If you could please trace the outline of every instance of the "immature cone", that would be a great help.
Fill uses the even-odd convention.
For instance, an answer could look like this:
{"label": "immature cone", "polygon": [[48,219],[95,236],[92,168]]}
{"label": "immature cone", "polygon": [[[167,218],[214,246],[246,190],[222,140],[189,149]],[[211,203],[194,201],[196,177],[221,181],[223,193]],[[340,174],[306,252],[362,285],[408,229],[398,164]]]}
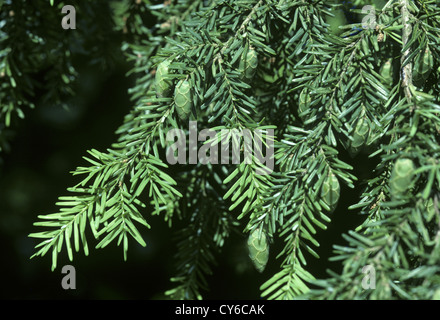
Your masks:
{"label": "immature cone", "polygon": [[390,189],[392,197],[399,198],[405,194],[407,190],[411,187],[413,180],[415,167],[413,161],[410,159],[405,158],[401,158],[396,161],[393,169],[391,174],[390,183]]}
{"label": "immature cone", "polygon": [[253,48],[249,48],[246,55],[243,55],[240,61],[239,68],[239,69],[242,73],[243,78],[248,80],[252,80],[255,74],[256,70],[258,66],[258,58],[257,53]]}
{"label": "immature cone", "polygon": [[170,62],[167,60],[165,60],[159,64],[156,71],[155,78],[156,89],[157,97],[169,97],[172,91],[172,81],[173,80],[165,78],[169,75],[169,66]]}
{"label": "immature cone", "polygon": [[321,189],[321,198],[324,203],[330,208],[330,213],[332,213],[336,207],[337,206],[340,195],[340,185],[338,180],[336,176],[332,173],[330,173],[324,181],[322,186]]}
{"label": "immature cone", "polygon": [[[261,230],[257,228],[250,234],[247,242],[249,251],[249,256],[255,267],[260,273],[263,272],[267,264],[269,256],[269,246],[267,241],[267,237],[265,233],[260,231]],[[259,235],[261,236],[259,240]]]}
{"label": "immature cone", "polygon": [[393,79],[392,68],[392,59],[389,59],[383,64],[380,70],[380,72],[381,76],[385,79],[386,83],[391,84]]}
{"label": "immature cone", "polygon": [[367,142],[370,130],[370,127],[368,119],[364,114],[357,122],[356,126],[354,130],[352,138],[353,138],[350,145],[349,151],[352,156],[354,156],[363,148],[366,143]]}
{"label": "immature cone", "polygon": [[420,53],[415,57],[415,60],[413,68],[413,78],[416,83],[421,84],[425,81],[426,81],[430,74],[433,67],[434,62],[433,61],[433,56],[431,51],[428,46],[426,49]]}
{"label": "immature cone", "polygon": [[178,116],[182,120],[186,120],[189,116],[191,111],[192,105],[192,101],[190,83],[186,80],[180,80],[177,84],[175,88],[174,99]]}

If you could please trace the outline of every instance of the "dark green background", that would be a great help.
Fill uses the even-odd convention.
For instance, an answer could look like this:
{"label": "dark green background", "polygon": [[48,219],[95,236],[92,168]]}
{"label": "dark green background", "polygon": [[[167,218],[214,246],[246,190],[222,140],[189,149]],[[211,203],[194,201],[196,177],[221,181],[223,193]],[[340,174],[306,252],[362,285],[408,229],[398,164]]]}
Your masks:
{"label": "dark green background", "polygon": [[[57,212],[56,203],[58,196],[67,194],[66,189],[79,181],[68,172],[86,163],[81,157],[86,155],[86,150],[93,148],[103,151],[116,141],[115,131],[132,105],[127,91],[134,82],[124,74],[131,68],[121,57],[119,39],[108,37],[106,47],[117,54],[113,66],[104,68],[91,64],[87,55],[76,54],[75,65],[79,73],[75,97],[65,101],[68,107],[43,103],[39,94],[35,98],[36,108],[32,110],[26,109],[26,120],[14,121],[10,152],[1,154],[0,175],[0,232],[1,256],[0,269],[1,299],[63,299],[67,298],[94,299],[142,299],[163,298],[163,292],[173,286],[168,279],[175,275],[173,255],[176,249],[172,231],[160,217],[151,217],[147,211],[143,212],[151,226],[151,230],[141,230],[148,245],[145,249],[133,241],[129,245],[128,262],[123,261],[122,249],[112,245],[104,249],[94,250],[95,241],[89,234],[90,255],[86,258],[82,251],[74,256],[74,262],[68,261],[65,251],[59,256],[58,268],[51,273],[51,254],[29,260],[38,241],[27,237],[29,233],[39,231],[32,223],[38,220],[36,215]],[[272,246],[269,264],[264,273],[260,274],[253,269],[247,256],[245,235],[233,234],[218,258],[218,265],[213,268],[214,275],[209,277],[210,289],[203,297],[210,299],[259,299],[259,286],[278,270],[281,261],[275,259],[282,245],[282,240],[276,239]],[[327,231],[319,234],[317,240],[322,244],[318,251],[323,259],[317,260],[309,256],[309,271],[317,277],[325,277],[325,269],[330,267],[337,271],[341,266],[327,262],[333,244],[342,242],[341,234],[356,225],[359,220],[355,212],[340,210],[357,201],[361,187],[352,190],[342,187],[340,204]],[[76,269],[77,290],[63,290],[61,286],[62,275],[61,266],[71,263]],[[374,163],[360,159],[352,159],[342,153],[343,160],[356,164],[357,176],[371,173]],[[346,22],[343,15],[332,22],[336,25]],[[59,26],[60,32],[75,32],[74,30],[64,31]]]}

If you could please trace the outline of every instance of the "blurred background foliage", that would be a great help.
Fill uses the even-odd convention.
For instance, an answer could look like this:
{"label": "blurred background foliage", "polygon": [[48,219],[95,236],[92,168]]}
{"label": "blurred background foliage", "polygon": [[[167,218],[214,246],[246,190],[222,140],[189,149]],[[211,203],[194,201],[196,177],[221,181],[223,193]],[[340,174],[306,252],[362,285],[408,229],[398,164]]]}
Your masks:
{"label": "blurred background foliage", "polygon": [[[0,155],[0,244],[2,251],[0,266],[1,282],[1,299],[56,299],[71,298],[94,299],[162,299],[164,291],[170,288],[169,278],[173,275],[173,256],[176,250],[176,244],[168,227],[161,217],[153,216],[149,218],[153,229],[140,231],[148,244],[145,248],[133,243],[127,263],[123,261],[120,248],[112,245],[102,250],[92,249],[88,258],[82,253],[76,254],[73,262],[68,261],[67,256],[60,257],[59,265],[72,264],[76,269],[77,290],[63,290],[61,286],[62,275],[61,268],[50,272],[50,256],[29,260],[37,241],[27,236],[36,229],[32,225],[39,213],[56,211],[55,201],[72,183],[71,171],[85,162],[80,158],[89,149],[106,150],[115,140],[115,132],[130,109],[131,104],[128,91],[135,81],[126,75],[131,66],[125,60],[121,51],[121,40],[123,33],[102,28],[102,24],[81,21],[81,15],[77,17],[77,30],[63,30],[60,23],[63,15],[58,11],[59,22],[51,27],[53,32],[61,34],[77,33],[88,37],[81,40],[79,36],[71,45],[74,67],[78,74],[73,86],[75,94],[59,103],[48,103],[43,90],[37,91],[32,100],[36,108],[26,111],[25,120],[13,119],[11,128],[6,131],[8,146]],[[254,270],[247,256],[245,236],[233,233],[224,248],[213,271],[215,275],[208,277],[211,290],[203,295],[207,299],[259,299],[260,292],[259,287],[266,277]],[[327,267],[340,272],[340,264],[326,259],[332,254],[332,245],[342,241],[341,234],[357,225],[360,219],[355,214],[337,211],[328,230],[317,237],[321,247],[317,250],[321,258],[310,265],[309,271],[318,278],[325,276]],[[334,18],[328,19],[334,33],[341,33],[337,26],[360,21],[360,17],[348,14],[348,9],[355,7],[355,3],[346,1],[344,9],[339,11]],[[108,24],[112,11],[101,1],[96,1],[94,7],[96,17]],[[356,199],[361,191],[342,187],[342,201],[350,201],[350,193]],[[359,177],[369,174],[376,163],[368,160],[363,167],[363,172],[354,172]],[[274,274],[278,268],[278,260],[270,259],[266,274]],[[36,82],[45,82],[44,70],[31,76]],[[35,1],[43,4],[40,10],[59,10],[45,1]],[[150,28],[155,23],[153,15],[146,18]],[[343,160],[348,163],[358,161],[347,156]],[[278,250],[276,238],[273,253]],[[375,1],[376,5],[381,6],[384,1]],[[349,205],[341,203],[341,208]],[[4,4],[0,10],[6,10]]]}
{"label": "blurred background foliage", "polygon": [[[72,183],[71,171],[85,162],[81,157],[86,150],[94,148],[103,150],[115,141],[115,133],[131,106],[128,91],[135,81],[125,75],[130,69],[121,52],[121,34],[107,29],[97,31],[96,26],[83,23],[79,14],[77,20],[77,30],[62,30],[61,25],[62,14],[60,10],[58,24],[52,26],[53,31],[61,34],[85,32],[89,37],[72,44],[73,64],[78,74],[74,86],[75,95],[57,104],[47,103],[44,89],[32,98],[35,108],[26,111],[25,120],[12,118],[12,127],[2,133],[7,139],[7,144],[0,156],[0,245],[2,249],[0,272],[2,276],[0,290],[2,299],[43,299],[47,298],[136,299],[164,298],[163,292],[170,287],[169,279],[172,275],[173,255],[177,247],[172,237],[164,236],[170,230],[162,218],[156,216],[150,217],[154,228],[142,234],[148,244],[146,248],[133,244],[128,261],[123,263],[121,250],[114,245],[98,251],[92,248],[89,258],[79,253],[71,263],[66,257],[60,257],[60,266],[71,264],[76,268],[77,289],[68,291],[62,290],[61,283],[63,276],[59,267],[55,272],[50,271],[50,257],[29,260],[37,240],[27,237],[36,228],[32,226],[38,213],[56,211],[55,201]],[[252,268],[245,252],[245,239],[241,239],[242,247],[225,247],[224,257],[216,268],[215,273],[223,275],[211,287],[212,298],[257,298],[260,281],[254,281],[257,274]],[[98,18],[108,20],[112,16],[105,10],[107,1],[96,1],[95,12]],[[37,82],[45,82],[45,71],[31,76]],[[49,1],[39,1],[47,3],[43,10],[59,10],[49,5]],[[155,24],[154,17],[149,16],[149,27]],[[4,14],[7,6],[1,6]],[[245,269],[252,272],[243,275]],[[93,56],[83,52],[92,52]]]}

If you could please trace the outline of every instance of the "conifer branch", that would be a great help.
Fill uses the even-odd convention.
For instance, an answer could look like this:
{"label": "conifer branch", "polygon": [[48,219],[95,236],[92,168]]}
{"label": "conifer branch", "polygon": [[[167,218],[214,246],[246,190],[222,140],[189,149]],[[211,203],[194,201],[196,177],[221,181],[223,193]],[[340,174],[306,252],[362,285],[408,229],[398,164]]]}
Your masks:
{"label": "conifer branch", "polygon": [[[149,215],[161,214],[178,236],[174,287],[166,292],[173,299],[201,299],[208,286],[216,256],[233,230],[240,226],[243,235],[248,236],[249,260],[259,272],[267,272],[267,279],[261,286],[261,296],[270,299],[427,299],[440,295],[440,216],[438,205],[440,194],[440,116],[440,41],[438,36],[440,8],[429,1],[421,4],[407,0],[389,1],[378,15],[376,28],[354,30],[360,23],[349,21],[341,34],[330,32],[327,18],[337,8],[323,2],[262,0],[174,1],[153,5],[149,2],[123,0],[112,4],[115,29],[127,37],[122,49],[132,66],[129,74],[138,78],[130,92],[134,105],[117,132],[117,141],[107,151],[89,150],[85,165],[76,169],[72,174],[83,178],[66,197],[59,197],[58,213],[41,215],[35,225],[44,228],[29,235],[40,240],[34,257],[52,253],[52,268],[56,267],[58,257],[64,246],[70,260],[81,247],[87,255],[86,229],[90,229],[100,249],[114,242],[122,246],[125,260],[130,237],[141,245],[146,245],[135,222],[149,229]],[[240,163],[177,164],[171,169],[162,157],[168,145],[167,132],[173,128],[188,135],[187,120],[197,120],[197,127],[220,131],[205,141],[196,141],[196,147],[222,147],[231,143],[239,148]],[[329,271],[326,279],[316,279],[310,272],[310,266],[321,261],[319,234],[325,236],[327,227],[338,220],[333,215],[345,216],[348,202],[351,215],[359,214],[361,222],[342,234],[343,241],[334,244],[334,255],[329,261],[341,262],[342,272]],[[0,49],[0,112],[14,112],[9,96],[23,98],[26,87],[12,86],[19,69],[7,71],[11,51]],[[276,165],[270,174],[258,174],[266,168],[259,155],[274,141]],[[374,267],[377,275],[376,290],[362,288],[364,266]],[[249,143],[242,134],[244,130],[266,143],[248,153]],[[147,14],[156,16],[157,22],[149,29],[143,25]],[[281,258],[279,269],[266,268],[270,259]],[[283,240],[280,251],[273,255],[272,241]],[[355,192],[341,192],[341,185],[356,188]],[[375,161],[375,169],[368,173],[364,165]],[[13,46],[4,35],[0,33],[0,43]],[[2,12],[0,16],[0,32],[2,19],[12,20]],[[147,201],[153,209],[146,213]]]}

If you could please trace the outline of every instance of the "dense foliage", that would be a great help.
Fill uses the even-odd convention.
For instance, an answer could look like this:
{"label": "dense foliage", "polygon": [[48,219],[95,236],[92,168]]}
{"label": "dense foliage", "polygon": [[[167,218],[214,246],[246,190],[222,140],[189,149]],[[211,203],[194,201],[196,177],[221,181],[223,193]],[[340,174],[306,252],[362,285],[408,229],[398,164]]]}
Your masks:
{"label": "dense foliage", "polygon": [[[76,6],[84,21],[66,37],[45,27],[45,23],[59,19],[63,3],[38,0],[29,5],[23,1],[3,1],[0,14],[1,140],[13,114],[24,117],[24,107],[32,107],[31,98],[37,87],[32,75],[42,71],[47,77],[47,100],[54,101],[74,92],[69,85],[76,80],[71,60],[74,53],[83,50],[105,66],[112,61],[99,37],[100,32],[112,32],[121,39],[121,49],[132,68],[129,74],[137,79],[130,92],[133,106],[117,131],[118,139],[106,150],[89,150],[85,159],[89,165],[78,167],[72,174],[82,178],[58,202],[59,212],[39,216],[38,230],[29,236],[40,239],[34,256],[52,255],[52,269],[56,268],[59,254],[65,251],[70,259],[81,249],[87,255],[92,241],[85,236],[90,230],[97,248],[103,248],[114,242],[122,246],[124,259],[128,257],[128,245],[147,245],[138,228],[150,228],[149,216],[161,215],[179,238],[173,287],[165,293],[172,299],[200,299],[207,288],[217,254],[234,231],[248,235],[249,255],[257,270],[264,272],[268,260],[278,259],[280,266],[261,286],[261,296],[270,299],[431,299],[440,296],[440,214],[438,205],[440,192],[440,80],[440,7],[438,1],[406,0],[370,3],[360,0],[352,2],[260,0],[174,1],[123,0],[119,1],[80,1]],[[316,279],[309,266],[319,262],[319,237],[330,226],[336,211],[359,216],[357,226],[342,235],[344,243],[334,244],[334,254],[330,259],[343,265],[340,271],[329,270],[326,279]],[[190,136],[194,120],[199,130],[211,129],[214,133],[197,140],[196,150],[189,146],[189,162],[170,164],[168,131],[178,129]],[[214,162],[214,147],[238,146],[242,162]],[[363,286],[365,265],[375,270],[374,289]],[[200,156],[200,150],[210,150],[208,161],[191,161],[192,153]],[[249,139],[236,133],[251,132],[254,145],[262,141],[264,145],[249,150]],[[26,16],[26,10],[42,11],[52,14]],[[366,172],[364,166],[369,162],[374,163],[374,171]],[[89,35],[84,25],[94,26],[96,33]],[[183,228],[175,231],[176,221],[184,221]],[[362,188],[359,194],[343,190]],[[152,15],[156,23],[147,27]],[[278,253],[270,247],[280,244]],[[273,159],[270,154],[272,142],[274,146]]]}

